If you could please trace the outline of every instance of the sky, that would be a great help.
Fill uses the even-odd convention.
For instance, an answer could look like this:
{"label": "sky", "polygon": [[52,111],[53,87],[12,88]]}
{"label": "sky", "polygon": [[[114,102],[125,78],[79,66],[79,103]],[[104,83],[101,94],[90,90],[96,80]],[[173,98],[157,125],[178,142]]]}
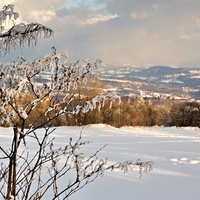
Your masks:
{"label": "sky", "polygon": [[60,51],[67,51],[69,55],[69,61],[75,61],[81,58],[87,58],[92,61],[100,58],[104,62],[113,63],[121,65],[125,64],[134,65],[170,65],[182,67],[200,67],[200,0],[104,0],[36,0],[32,1],[20,0],[0,0],[0,7],[11,3],[15,5],[15,11],[19,12],[20,16],[16,23],[23,23],[37,22],[52,28],[54,32],[54,37],[47,39],[42,39],[38,41],[37,46],[13,52],[0,60],[9,60],[21,55],[28,59],[33,59],[40,56],[51,53],[51,47],[54,46]]}

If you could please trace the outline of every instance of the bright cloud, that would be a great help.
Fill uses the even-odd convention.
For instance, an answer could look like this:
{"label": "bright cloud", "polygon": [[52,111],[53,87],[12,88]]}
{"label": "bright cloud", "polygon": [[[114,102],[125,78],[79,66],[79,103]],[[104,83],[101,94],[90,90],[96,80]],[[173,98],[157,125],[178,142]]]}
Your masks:
{"label": "bright cloud", "polygon": [[104,22],[118,17],[118,15],[96,15],[98,16],[94,16],[85,20],[81,20],[80,18],[79,23],[82,25],[90,25],[100,22]]}
{"label": "bright cloud", "polygon": [[35,10],[32,10],[30,13],[31,17],[32,16],[31,18],[35,18],[33,19],[38,22],[43,21],[41,22],[46,22],[50,20],[54,17],[55,17],[56,14],[55,13],[53,10],[43,10],[39,11]]}

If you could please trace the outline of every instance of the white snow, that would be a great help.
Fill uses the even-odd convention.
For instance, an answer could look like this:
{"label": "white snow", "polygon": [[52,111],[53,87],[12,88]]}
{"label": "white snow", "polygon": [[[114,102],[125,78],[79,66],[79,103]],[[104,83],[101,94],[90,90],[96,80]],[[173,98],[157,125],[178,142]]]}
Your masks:
{"label": "white snow", "polygon": [[126,83],[130,83],[130,84],[134,82],[132,81],[126,80],[112,79],[106,79],[102,78],[99,80],[104,80],[113,82]]}
{"label": "white snow", "polygon": [[[128,127],[116,128],[106,125],[99,124],[83,127],[82,137],[84,141],[93,141],[82,149],[84,155],[91,155],[96,151],[100,149],[103,145],[108,144],[100,153],[98,157],[104,159],[108,158],[108,162],[112,163],[120,161],[133,160],[134,162],[138,159],[145,161],[153,161],[155,164],[152,172],[145,173],[140,179],[139,177],[138,170],[133,170],[126,174],[119,172],[106,172],[103,178],[100,177],[69,198],[69,200],[85,199],[90,200],[131,200],[135,199],[146,200],[199,200],[200,194],[199,186],[200,182],[200,129],[195,127],[175,128],[177,127]],[[68,143],[70,137],[75,139],[79,137],[82,127],[58,127],[52,135],[56,137],[55,144],[59,147]],[[12,128],[0,128],[0,139],[2,147],[7,148],[12,136]],[[31,143],[29,150],[34,151],[34,144]],[[64,184],[68,184],[70,180],[66,179]],[[42,134],[42,129],[37,132]],[[0,152],[1,157],[3,152]]]}
{"label": "white snow", "polygon": [[200,75],[196,75],[198,76],[194,76],[191,78],[195,79],[199,79],[200,77]]}
{"label": "white snow", "polygon": [[164,83],[178,83],[182,84],[185,83],[176,79],[165,79],[167,80],[162,80],[159,82]]}

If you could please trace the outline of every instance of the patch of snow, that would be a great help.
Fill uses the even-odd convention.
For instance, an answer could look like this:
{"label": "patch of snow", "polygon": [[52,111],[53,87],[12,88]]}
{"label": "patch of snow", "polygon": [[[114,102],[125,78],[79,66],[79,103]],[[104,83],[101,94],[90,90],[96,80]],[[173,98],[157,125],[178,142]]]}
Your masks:
{"label": "patch of snow", "polygon": [[191,159],[190,164],[195,165],[200,163],[200,160],[192,160]]}
{"label": "patch of snow", "polygon": [[200,73],[200,70],[190,70],[188,71],[192,74],[195,74]]}
{"label": "patch of snow", "polygon": [[165,79],[167,80],[162,80],[158,82],[165,83],[178,83],[183,84],[185,83],[176,79]]}
{"label": "patch of snow", "polygon": [[104,80],[114,82],[127,83],[132,83],[134,82],[126,80],[112,79],[105,79],[101,78],[100,80]]}

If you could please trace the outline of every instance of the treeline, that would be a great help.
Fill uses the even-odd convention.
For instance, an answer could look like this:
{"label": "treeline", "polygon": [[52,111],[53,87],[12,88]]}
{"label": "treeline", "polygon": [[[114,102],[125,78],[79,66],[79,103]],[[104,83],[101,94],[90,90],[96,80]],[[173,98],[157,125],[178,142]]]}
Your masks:
{"label": "treeline", "polygon": [[[112,108],[110,108],[109,102],[105,102],[105,106],[101,110],[95,109],[93,111],[86,113],[79,113],[74,115],[68,114],[63,115],[53,120],[47,125],[56,126],[75,126],[101,123],[111,125],[116,127],[129,126],[156,126],[154,125],[163,126],[193,126],[200,127],[200,104],[197,102],[181,102],[181,101],[166,99],[168,100],[145,100],[142,98],[135,99],[127,98],[122,98],[120,104],[114,101],[112,104]],[[78,95],[73,101],[71,106],[82,105],[86,101],[99,94],[104,92],[99,88],[102,88],[101,84],[95,76],[90,81],[86,87],[82,86],[77,89],[76,92]],[[54,104],[54,102],[45,101],[40,104],[37,107],[30,115],[26,122],[26,127],[28,128],[30,124],[35,123],[35,119],[40,119],[36,121],[39,123],[43,121],[45,116],[45,113],[48,108]],[[23,105],[26,105],[32,97],[32,95],[27,93],[28,94],[20,95],[20,94],[16,96],[16,102],[19,108]],[[12,126],[14,124],[6,123],[2,126]],[[14,119],[16,126],[17,124],[18,118]]]}
{"label": "treeline", "polygon": [[[109,102],[105,102],[105,106],[99,111],[97,108],[90,112],[86,113],[81,112],[75,115],[67,114],[61,116],[52,121],[49,125],[54,126],[76,126],[102,123],[117,127],[128,126],[156,126],[154,125],[163,126],[175,126],[179,127],[184,126],[193,126],[200,127],[200,103],[196,102],[183,102],[172,100],[148,100],[146,101],[141,98],[139,99],[123,99],[122,97],[121,103],[115,102],[115,100],[112,104],[112,108],[109,108],[110,106]],[[26,122],[27,129],[33,122],[37,118],[41,119],[37,122],[42,122],[44,113],[48,108],[49,104],[48,102],[43,102],[37,109],[33,111]],[[81,99],[77,97],[75,104],[80,104],[90,98]],[[26,99],[23,100],[21,99],[22,104],[26,102]],[[4,126],[12,126],[12,124],[4,124]]]}
{"label": "treeline", "polygon": [[109,108],[109,105],[105,105],[105,106],[101,111],[95,110],[86,114],[80,113],[75,116],[64,116],[66,117],[65,121],[66,125],[82,125],[102,123],[111,125],[116,127],[129,126],[156,126],[154,125],[161,126],[175,126],[179,127],[184,126],[193,126],[200,127],[200,104],[196,102],[182,102],[170,100],[165,100],[145,101],[142,99],[137,99],[133,100],[129,99],[122,99],[120,106],[117,102],[113,103],[112,108]]}

